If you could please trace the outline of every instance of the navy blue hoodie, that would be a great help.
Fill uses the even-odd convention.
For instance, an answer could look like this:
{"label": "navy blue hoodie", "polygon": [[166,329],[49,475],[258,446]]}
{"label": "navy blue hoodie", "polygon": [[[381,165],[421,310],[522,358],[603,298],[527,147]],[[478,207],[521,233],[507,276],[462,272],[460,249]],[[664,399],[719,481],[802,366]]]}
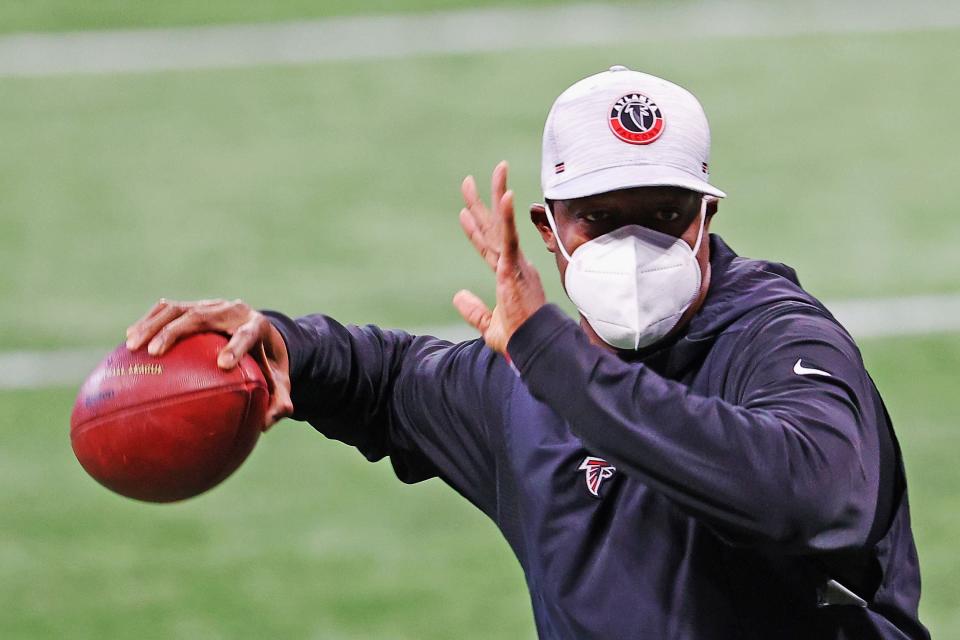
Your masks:
{"label": "navy blue hoodie", "polygon": [[929,638],[917,615],[920,581],[900,454],[887,413],[850,336],[784,265],[738,258],[717,236],[711,236],[711,283],[704,305],[677,339],[632,363],[592,344],[576,323],[551,304],[542,308],[515,332],[507,348],[516,369],[478,340],[458,344],[374,327],[342,326],[324,315],[292,319],[268,311],[289,350],[295,414],[329,437],[357,447],[370,461],[389,456],[400,480],[411,483],[438,476],[496,522],[524,569],[540,637],[554,639],[814,639]]}

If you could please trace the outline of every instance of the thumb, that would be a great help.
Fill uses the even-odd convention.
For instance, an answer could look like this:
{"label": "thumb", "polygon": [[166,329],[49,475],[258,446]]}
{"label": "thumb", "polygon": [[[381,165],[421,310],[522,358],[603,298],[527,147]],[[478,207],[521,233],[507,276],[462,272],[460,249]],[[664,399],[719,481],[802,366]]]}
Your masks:
{"label": "thumb", "polygon": [[288,375],[276,365],[267,354],[265,342],[261,342],[252,352],[259,365],[266,381],[269,395],[269,403],[264,416],[264,423],[261,430],[265,432],[271,428],[278,421],[293,414],[293,405],[291,397],[291,387]]}
{"label": "thumb", "polygon": [[276,380],[274,384],[273,390],[270,396],[270,401],[265,418],[265,423],[262,430],[267,431],[278,421],[293,414],[293,404],[290,395],[289,382]]}
{"label": "thumb", "polygon": [[480,298],[471,292],[466,290],[461,290],[456,293],[453,298],[453,304],[463,318],[468,323],[479,331],[482,335],[485,334],[490,324],[492,316],[492,312]]}

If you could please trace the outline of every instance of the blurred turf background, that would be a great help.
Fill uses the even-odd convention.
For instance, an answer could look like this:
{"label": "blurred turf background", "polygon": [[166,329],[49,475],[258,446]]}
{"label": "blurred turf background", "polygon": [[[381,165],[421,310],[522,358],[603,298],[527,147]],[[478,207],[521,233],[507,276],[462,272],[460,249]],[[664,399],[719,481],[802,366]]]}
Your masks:
{"label": "blurred turf background", "polygon": [[[462,286],[492,297],[490,278],[456,226],[459,180],[470,171],[485,180],[496,160],[509,159],[519,203],[538,199],[539,136],[549,103],[570,82],[617,62],[663,75],[691,88],[705,104],[714,132],[713,180],[730,194],[713,226],[741,253],[791,263],[812,293],[830,298],[958,291],[960,227],[953,193],[960,136],[952,115],[960,98],[956,29],[919,33],[706,39],[618,46],[451,56],[238,70],[0,80],[0,350],[112,345],[156,297],[237,297],[294,314],[322,310],[345,320],[409,327],[457,322],[448,299]],[[181,505],[154,508],[115,497],[90,481],[72,458],[66,433],[73,389],[0,393],[0,638],[522,638],[534,635],[522,574],[493,526],[436,481],[409,488],[393,479],[388,464],[368,465],[359,455],[289,421],[274,428],[235,477],[212,493]],[[960,637],[957,537],[960,530],[956,373],[960,360],[958,335],[865,341],[865,358],[891,410],[906,455],[915,525],[925,578],[922,613],[937,637]],[[462,6],[467,2],[339,3],[72,3],[51,1],[0,6],[0,29],[9,31],[191,24]],[[528,228],[521,237],[557,301],[562,297],[549,258]]]}
{"label": "blurred turf background", "polygon": [[[53,32],[67,30],[168,27],[279,21],[360,15],[507,6],[521,4],[511,0],[321,0],[276,0],[269,2],[254,0],[208,0],[201,2],[190,0],[168,0],[164,2],[145,2],[141,0],[100,0],[96,2],[76,2],[72,0],[6,0],[0,8],[0,32]],[[544,6],[577,3],[600,3],[600,0],[524,0],[523,6]],[[641,0],[648,3],[656,0]]]}

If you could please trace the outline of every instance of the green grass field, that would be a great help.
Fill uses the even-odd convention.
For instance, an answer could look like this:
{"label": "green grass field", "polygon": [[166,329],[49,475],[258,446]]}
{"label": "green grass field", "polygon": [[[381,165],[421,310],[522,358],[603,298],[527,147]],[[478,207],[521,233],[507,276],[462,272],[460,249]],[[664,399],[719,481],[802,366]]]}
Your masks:
{"label": "green grass field", "polygon": [[[960,96],[960,72],[945,68],[956,43],[957,31],[892,35],[701,41],[665,51],[662,44],[600,50],[546,51],[222,71],[13,80],[0,78],[0,208],[4,213],[4,233],[0,237],[0,347],[110,344],[157,296],[243,296],[258,305],[305,313],[322,308],[344,319],[402,325],[457,321],[449,296],[463,286],[489,291],[489,277],[462,237],[457,221],[460,179],[469,171],[485,178],[497,159],[510,159],[519,203],[539,199],[539,139],[548,104],[571,81],[619,60],[666,75],[696,89],[712,118],[714,133],[713,179],[730,194],[714,224],[742,254],[780,259],[794,265],[812,291],[826,297],[954,291],[960,232],[950,185],[960,129],[948,125]],[[529,254],[546,270],[552,264],[529,228],[524,238]],[[552,277],[552,295],[563,297]]]}
{"label": "green grass field", "polygon": [[[145,2],[141,0],[103,0],[93,3],[80,3],[69,0],[7,0],[0,9],[0,33],[130,28],[140,28],[276,21],[354,15],[463,9],[480,6],[501,6],[517,4],[511,0],[388,0],[275,0],[271,2],[215,0],[196,2],[189,0],[169,0],[165,2]],[[525,0],[524,6],[561,4],[564,0]],[[577,0],[581,3],[597,0]]]}
{"label": "green grass field", "polygon": [[[322,310],[348,321],[419,327],[457,321],[448,299],[463,286],[491,297],[490,277],[457,228],[458,182],[467,172],[485,176],[499,158],[510,159],[519,202],[538,199],[539,135],[551,99],[573,80],[618,62],[670,77],[694,90],[706,106],[714,132],[713,178],[730,194],[713,226],[742,254],[783,260],[796,267],[810,291],[829,298],[957,291],[959,223],[952,191],[960,138],[952,113],[960,98],[960,74],[954,66],[958,30],[919,33],[702,40],[605,48],[564,49],[202,72],[0,80],[0,350],[110,345],[120,341],[124,328],[158,297],[241,296],[256,305],[300,313]],[[117,498],[88,479],[71,455],[67,431],[73,388],[0,394],[0,638],[531,638],[534,630],[521,572],[494,527],[437,481],[409,488],[394,480],[388,464],[369,465],[354,452],[289,421],[267,434],[248,463],[215,492],[181,505],[154,507]],[[922,613],[937,638],[960,637],[960,558],[952,544],[960,531],[958,396],[953,391],[960,355],[958,335],[870,340],[862,344],[867,363],[890,407],[906,456],[915,526],[925,579]],[[344,12],[345,2],[312,9],[296,1],[227,9],[227,3],[107,4],[99,11],[51,1],[7,4],[0,11],[1,30],[37,30],[301,17]],[[529,228],[521,236],[556,301],[562,297],[548,257]],[[409,0],[398,9],[432,8],[440,2]]]}

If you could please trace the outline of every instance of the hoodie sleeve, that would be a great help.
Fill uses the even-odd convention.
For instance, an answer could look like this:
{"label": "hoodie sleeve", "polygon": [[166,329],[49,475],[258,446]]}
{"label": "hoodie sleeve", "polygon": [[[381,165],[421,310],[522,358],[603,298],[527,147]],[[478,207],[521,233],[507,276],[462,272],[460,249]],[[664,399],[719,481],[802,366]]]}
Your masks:
{"label": "hoodie sleeve", "polygon": [[399,479],[411,484],[437,475],[489,515],[493,512],[495,499],[493,461],[488,424],[497,419],[500,403],[489,398],[505,374],[514,378],[504,361],[478,341],[455,344],[427,336],[415,337],[400,331],[388,331],[372,326],[343,326],[327,316],[315,315],[294,320],[273,311],[265,313],[284,338],[289,356],[295,420],[307,421],[327,437],[355,446],[370,462],[389,456]]}
{"label": "hoodie sleeve", "polygon": [[564,418],[586,445],[624,472],[659,490],[687,511],[741,544],[772,544],[798,552],[855,548],[864,544],[870,531],[878,494],[879,456],[874,414],[863,407],[872,401],[872,386],[850,336],[828,318],[798,311],[766,321],[746,348],[730,357],[726,373],[738,388],[736,402],[694,394],[683,384],[666,379],[642,364],[624,362],[611,353],[592,344],[575,323],[549,304],[530,318],[510,339],[509,352],[530,392]]}

